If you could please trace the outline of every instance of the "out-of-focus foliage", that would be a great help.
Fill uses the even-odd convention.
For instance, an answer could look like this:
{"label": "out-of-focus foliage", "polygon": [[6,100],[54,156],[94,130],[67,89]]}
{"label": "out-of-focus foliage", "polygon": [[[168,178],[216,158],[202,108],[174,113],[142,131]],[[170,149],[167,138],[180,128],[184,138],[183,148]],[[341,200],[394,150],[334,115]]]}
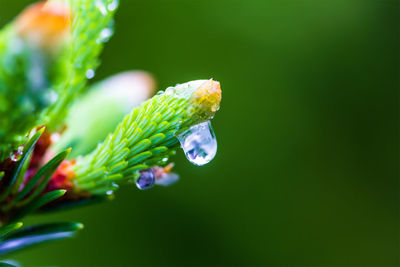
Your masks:
{"label": "out-of-focus foliage", "polygon": [[[83,228],[82,224],[78,223],[57,223],[36,225],[19,229],[22,225],[22,223],[15,223],[7,226],[8,230],[6,233],[1,233],[0,240],[0,256],[14,252],[29,247],[61,239],[69,238],[74,236],[77,230],[79,230]],[[2,266],[3,262],[0,262],[0,266]]]}
{"label": "out-of-focus foliage", "polygon": [[90,86],[85,94],[80,97],[72,106],[65,121],[67,127],[63,132],[60,140],[54,143],[52,149],[56,151],[61,151],[68,148],[72,148],[69,158],[76,158],[77,156],[86,154],[95,149],[98,143],[104,140],[109,133],[113,132],[124,117],[127,114],[135,107],[149,98],[154,94],[155,86],[154,79],[148,73],[137,71],[131,71],[111,76],[104,80]]}
{"label": "out-of-focus foliage", "polygon": [[0,161],[9,156],[11,151],[14,150],[26,140],[25,136],[28,131],[39,123],[38,117],[41,111],[52,103],[51,97],[52,91],[49,87],[50,74],[52,69],[49,65],[49,58],[43,51],[31,46],[26,42],[18,37],[14,28],[15,25],[11,25],[0,31],[0,136]]}

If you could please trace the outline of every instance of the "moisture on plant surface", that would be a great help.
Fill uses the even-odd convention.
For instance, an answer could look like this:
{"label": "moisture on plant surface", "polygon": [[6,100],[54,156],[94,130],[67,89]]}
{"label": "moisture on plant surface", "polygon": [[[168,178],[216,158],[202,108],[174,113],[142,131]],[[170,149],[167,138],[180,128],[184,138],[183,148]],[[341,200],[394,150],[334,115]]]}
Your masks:
{"label": "moisture on plant surface", "polygon": [[34,225],[22,225],[26,216],[34,213],[49,212],[80,206],[112,198],[120,186],[135,187],[143,191],[156,186],[168,186],[178,182],[179,175],[173,171],[175,154],[182,153],[195,165],[204,165],[213,159],[217,150],[216,138],[210,122],[220,107],[221,95],[221,84],[210,77],[193,77],[193,81],[179,81],[164,90],[159,90],[150,74],[140,71],[125,71],[94,83],[87,82],[94,78],[100,63],[99,56],[104,46],[114,33],[114,13],[118,10],[119,2],[115,0],[50,0],[31,4],[0,30],[0,256],[38,244],[73,236],[83,225],[77,222],[51,222]]}

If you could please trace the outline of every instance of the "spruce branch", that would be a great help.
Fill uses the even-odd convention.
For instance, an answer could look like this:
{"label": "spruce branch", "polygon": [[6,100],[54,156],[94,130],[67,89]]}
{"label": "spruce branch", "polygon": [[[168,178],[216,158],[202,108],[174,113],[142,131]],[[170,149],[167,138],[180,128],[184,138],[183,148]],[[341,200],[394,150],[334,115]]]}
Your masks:
{"label": "spruce branch", "polygon": [[132,109],[151,97],[155,89],[155,81],[151,75],[142,71],[128,71],[111,76],[89,86],[87,91],[73,103],[67,116],[65,122],[66,128],[60,136],[61,137],[49,148],[56,153],[71,147],[72,150],[68,158],[74,158],[80,155],[87,154],[96,148],[97,144],[105,139],[109,133],[113,131],[122,120]]}
{"label": "spruce branch", "polygon": [[188,127],[210,119],[218,109],[221,97],[220,83],[212,80],[198,80],[167,88],[165,92],[161,92],[128,114],[118,126],[115,132],[107,137],[105,141],[96,148],[91,154],[79,159],[73,169],[75,175],[74,182],[77,190],[89,191],[93,194],[103,194],[113,191],[118,183],[139,178],[139,171],[158,165],[165,165],[175,148],[178,142],[176,135]]}

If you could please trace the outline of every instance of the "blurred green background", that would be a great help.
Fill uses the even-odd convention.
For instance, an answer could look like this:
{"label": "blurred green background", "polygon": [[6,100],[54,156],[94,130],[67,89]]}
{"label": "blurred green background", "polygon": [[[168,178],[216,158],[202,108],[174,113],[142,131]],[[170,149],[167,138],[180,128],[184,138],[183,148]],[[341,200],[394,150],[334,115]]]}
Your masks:
{"label": "blurred green background", "polygon": [[[218,140],[219,150],[213,162],[201,168],[191,165],[181,152],[176,158],[176,169],[181,175],[180,182],[171,187],[140,191],[133,187],[121,188],[114,201],[51,215],[30,217],[25,223],[69,220],[83,222],[86,228],[74,239],[48,244],[12,256],[25,266],[138,266],[142,265],[263,266],[399,266],[399,19],[399,1],[383,0],[122,0],[116,18],[116,33],[105,48],[95,81],[128,69],[140,69],[152,72],[156,77],[160,88],[195,79],[212,77],[221,82],[223,91],[222,108],[213,121]],[[0,0],[0,25],[4,24],[17,14],[30,0]]]}

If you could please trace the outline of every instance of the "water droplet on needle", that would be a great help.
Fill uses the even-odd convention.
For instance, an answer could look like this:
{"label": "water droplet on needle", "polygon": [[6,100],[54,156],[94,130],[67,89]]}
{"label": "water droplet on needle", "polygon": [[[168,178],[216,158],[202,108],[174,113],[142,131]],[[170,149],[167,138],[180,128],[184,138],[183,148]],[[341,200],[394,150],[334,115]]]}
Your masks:
{"label": "water droplet on needle", "polygon": [[95,75],[95,71],[93,69],[89,69],[86,71],[86,75],[87,79],[92,79]]}
{"label": "water droplet on needle", "polygon": [[10,158],[13,162],[17,162],[19,160],[23,153],[22,151],[23,147],[19,147],[17,151],[13,153],[11,153]]}
{"label": "water droplet on needle", "polygon": [[139,189],[144,190],[149,189],[154,186],[155,180],[155,175],[152,169],[151,168],[149,169],[143,170],[139,172],[140,174],[135,183],[138,188]]}
{"label": "water droplet on needle", "polygon": [[215,135],[211,125],[210,120],[193,126],[187,130],[177,136],[181,144],[181,146],[187,158],[192,164],[200,166],[204,165],[208,163],[215,157],[217,150],[217,143]]}

